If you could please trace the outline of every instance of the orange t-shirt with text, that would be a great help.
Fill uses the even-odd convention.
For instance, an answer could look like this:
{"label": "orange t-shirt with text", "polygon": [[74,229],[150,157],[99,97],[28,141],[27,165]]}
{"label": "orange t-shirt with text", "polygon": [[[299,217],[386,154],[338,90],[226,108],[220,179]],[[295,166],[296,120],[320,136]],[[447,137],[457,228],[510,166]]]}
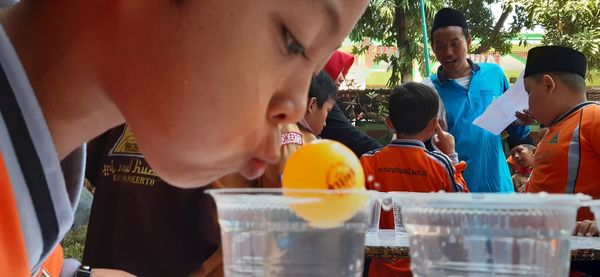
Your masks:
{"label": "orange t-shirt with text", "polygon": [[[600,199],[600,106],[590,102],[586,102],[579,105],[563,116],[554,124],[549,127],[549,131],[538,145],[534,159],[533,171],[529,183],[529,192],[566,193],[583,193],[591,196],[595,199]],[[578,213],[578,220],[594,220],[594,216],[587,207]]]}
{"label": "orange t-shirt with text", "polygon": [[[435,192],[441,190],[451,192],[464,192],[468,191],[462,172],[466,166],[463,162],[453,167],[451,160],[445,155],[439,152],[428,151],[422,141],[414,140],[393,140],[387,147],[367,153],[360,158],[367,180],[366,188],[383,192],[398,191],[421,192]],[[410,260],[405,258],[391,260],[373,259],[369,269],[369,276],[411,276],[410,269]],[[380,220],[380,229],[394,229],[393,212],[382,210]]]}

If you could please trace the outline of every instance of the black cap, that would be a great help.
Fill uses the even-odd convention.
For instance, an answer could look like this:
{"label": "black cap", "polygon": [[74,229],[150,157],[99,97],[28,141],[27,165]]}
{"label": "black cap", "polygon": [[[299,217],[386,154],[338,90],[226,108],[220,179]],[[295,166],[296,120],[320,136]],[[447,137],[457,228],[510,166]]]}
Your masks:
{"label": "black cap", "polygon": [[586,66],[587,64],[585,56],[580,52],[571,48],[559,46],[539,46],[541,47],[536,47],[529,50],[524,75],[526,77],[540,73],[559,72],[568,72],[575,73],[585,78],[586,72]]}
{"label": "black cap", "polygon": [[509,136],[507,139],[508,149],[511,150],[515,147],[524,144],[534,145],[534,139],[529,136],[528,136],[523,139],[519,139],[518,137],[514,136]]}
{"label": "black cap", "polygon": [[456,26],[468,29],[467,22],[464,16],[460,11],[450,8],[444,8],[439,10],[436,14],[434,18],[431,34],[435,31],[440,28],[451,26]]}

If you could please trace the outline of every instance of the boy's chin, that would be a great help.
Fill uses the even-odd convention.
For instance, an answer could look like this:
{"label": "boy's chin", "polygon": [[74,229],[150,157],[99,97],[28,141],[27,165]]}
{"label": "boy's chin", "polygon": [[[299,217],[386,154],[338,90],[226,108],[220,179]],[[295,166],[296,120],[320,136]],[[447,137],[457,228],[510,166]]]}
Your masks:
{"label": "boy's chin", "polygon": [[266,162],[258,159],[253,158],[249,161],[248,161],[244,167],[240,172],[240,174],[249,180],[253,180],[258,178],[264,174],[266,170],[267,164]]}

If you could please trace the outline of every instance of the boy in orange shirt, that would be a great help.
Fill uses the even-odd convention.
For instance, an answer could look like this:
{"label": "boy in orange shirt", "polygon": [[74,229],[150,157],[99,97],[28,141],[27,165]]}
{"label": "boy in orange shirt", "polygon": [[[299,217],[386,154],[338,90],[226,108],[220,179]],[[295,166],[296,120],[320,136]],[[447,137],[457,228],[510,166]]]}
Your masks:
{"label": "boy in orange shirt", "polygon": [[[442,131],[438,123],[439,98],[433,89],[423,84],[417,83],[408,83],[395,89],[390,97],[389,104],[389,115],[386,119],[386,125],[398,136],[389,145],[365,154],[361,158],[361,163],[367,177],[367,188],[384,192],[395,191],[430,192],[442,190],[450,192],[463,192],[468,190],[461,173],[466,166],[464,162],[459,163],[454,147],[454,138],[449,133]],[[373,259],[369,269],[369,276],[411,276],[410,270],[409,259],[397,259],[393,261],[387,261],[380,259]],[[382,212],[380,224],[381,229],[394,229],[393,213],[389,212]],[[443,153],[435,151],[428,151],[425,147],[424,142],[432,138],[436,145]]]}
{"label": "boy in orange shirt", "polygon": [[[587,102],[585,81],[586,67],[586,57],[580,52],[567,47],[551,46],[543,46],[530,49],[524,75],[525,88],[529,95],[529,112],[542,124],[548,127],[548,131],[538,146],[534,161],[533,171],[530,179],[529,188],[530,192],[569,193],[582,193],[590,195],[595,199],[600,198],[600,134],[600,106],[592,102]],[[587,208],[581,210],[578,215],[578,222],[575,234],[582,236],[592,236],[598,234],[593,214]]]}

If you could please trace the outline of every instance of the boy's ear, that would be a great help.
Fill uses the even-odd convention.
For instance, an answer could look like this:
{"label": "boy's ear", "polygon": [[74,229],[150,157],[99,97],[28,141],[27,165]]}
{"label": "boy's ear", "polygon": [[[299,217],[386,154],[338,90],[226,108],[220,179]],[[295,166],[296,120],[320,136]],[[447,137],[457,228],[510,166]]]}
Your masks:
{"label": "boy's ear", "polygon": [[430,120],[425,129],[426,130],[429,132],[431,132],[432,136],[435,133],[436,129],[438,126],[438,120],[439,120],[437,115]]}
{"label": "boy's ear", "polygon": [[316,109],[318,105],[316,97],[310,97],[307,104],[307,112],[310,113],[314,112]]}
{"label": "boy's ear", "polygon": [[388,116],[386,117],[385,118],[385,123],[387,127],[392,133],[396,133],[396,131],[393,125],[389,116]]}
{"label": "boy's ear", "polygon": [[547,93],[551,93],[555,92],[557,84],[556,85],[556,81],[551,75],[545,74],[542,78],[542,82],[545,88]]}

